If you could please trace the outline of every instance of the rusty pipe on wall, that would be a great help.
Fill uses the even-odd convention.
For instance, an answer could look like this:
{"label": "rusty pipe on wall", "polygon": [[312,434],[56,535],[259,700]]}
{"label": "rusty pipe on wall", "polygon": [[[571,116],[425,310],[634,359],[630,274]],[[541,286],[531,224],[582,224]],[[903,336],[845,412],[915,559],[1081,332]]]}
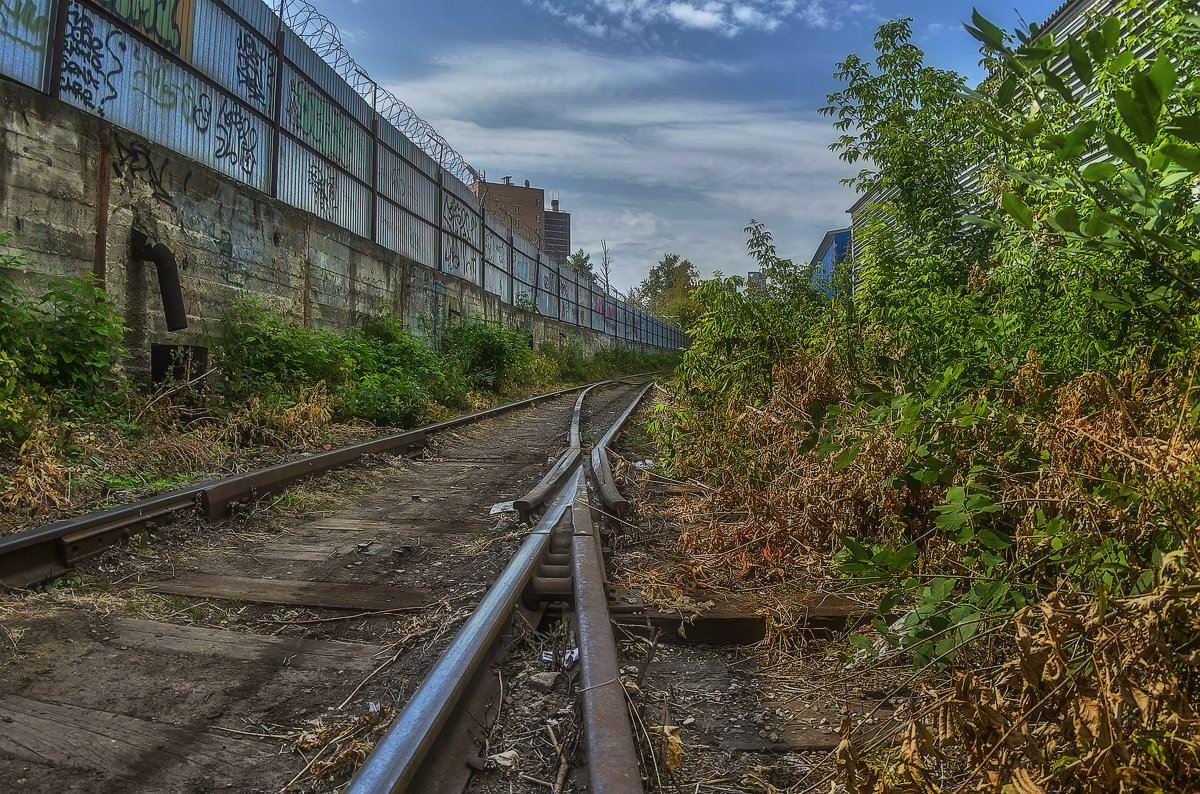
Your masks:
{"label": "rusty pipe on wall", "polygon": [[151,262],[155,267],[162,299],[164,315],[168,332],[187,329],[186,313],[176,257],[169,247],[160,241],[151,246],[148,235],[134,228],[131,233],[130,252],[133,258]]}

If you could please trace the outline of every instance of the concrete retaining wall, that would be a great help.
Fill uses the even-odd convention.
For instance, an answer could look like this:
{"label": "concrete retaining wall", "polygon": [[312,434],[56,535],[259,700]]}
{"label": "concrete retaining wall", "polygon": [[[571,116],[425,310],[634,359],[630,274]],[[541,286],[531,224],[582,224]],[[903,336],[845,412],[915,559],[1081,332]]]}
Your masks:
{"label": "concrete retaining wall", "polygon": [[[51,273],[79,279],[91,273],[100,277],[130,331],[125,343],[133,355],[129,368],[135,377],[147,378],[153,345],[210,345],[219,340],[221,315],[233,300],[251,297],[302,327],[337,331],[361,324],[366,317],[388,310],[402,311],[407,327],[434,341],[463,317],[475,316],[492,323],[519,325],[532,331],[534,343],[578,341],[589,353],[615,341],[609,336],[551,319],[520,312],[474,284],[421,265],[313,215],[297,210],[197,163],[28,88],[0,78],[0,228],[14,231],[8,252],[25,254],[30,265],[11,274],[17,283],[31,291],[37,278]],[[129,256],[131,230],[136,227],[171,246],[179,263],[188,323],[186,331],[167,332],[154,266]]]}

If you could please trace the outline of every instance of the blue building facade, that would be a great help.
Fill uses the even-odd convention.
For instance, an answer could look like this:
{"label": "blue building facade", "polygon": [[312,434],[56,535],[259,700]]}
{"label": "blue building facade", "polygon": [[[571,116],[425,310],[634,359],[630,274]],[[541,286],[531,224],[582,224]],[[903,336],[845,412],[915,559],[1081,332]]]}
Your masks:
{"label": "blue building facade", "polygon": [[852,228],[845,228],[826,232],[810,262],[814,282],[820,285],[827,294],[831,294],[831,284],[835,268],[839,265],[849,262],[851,256]]}

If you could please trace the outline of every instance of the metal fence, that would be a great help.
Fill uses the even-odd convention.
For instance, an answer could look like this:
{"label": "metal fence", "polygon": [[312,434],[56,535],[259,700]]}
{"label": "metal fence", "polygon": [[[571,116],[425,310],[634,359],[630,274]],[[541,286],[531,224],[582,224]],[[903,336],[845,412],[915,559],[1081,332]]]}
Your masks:
{"label": "metal fence", "polygon": [[307,3],[290,0],[281,14],[257,0],[0,0],[0,73],[206,165],[239,182],[327,220],[421,264],[472,282],[506,303],[621,339],[675,350],[686,342],[680,329],[602,293],[595,284],[564,269],[489,212],[463,181],[480,177],[430,127],[358,69],[341,44],[335,29]]}

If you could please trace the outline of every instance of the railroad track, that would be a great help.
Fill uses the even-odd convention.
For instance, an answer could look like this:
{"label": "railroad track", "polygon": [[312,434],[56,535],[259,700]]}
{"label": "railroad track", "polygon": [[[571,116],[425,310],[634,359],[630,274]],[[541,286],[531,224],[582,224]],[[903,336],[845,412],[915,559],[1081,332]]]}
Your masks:
{"label": "railroad track", "polygon": [[[548,395],[504,411],[488,412],[171,494],[0,540],[0,580],[18,587],[68,573],[78,586],[9,596],[0,602],[0,779],[23,791],[309,791],[358,769],[345,792],[460,791],[480,761],[478,743],[500,703],[492,664],[549,609],[564,610],[577,642],[582,757],[572,790],[641,792],[641,782],[611,628],[602,542],[588,494],[587,471],[596,465],[597,495],[614,511],[622,509],[602,454],[584,455],[582,439],[602,435],[601,451],[646,391],[639,385],[608,383],[577,395],[575,390]],[[277,507],[298,504],[293,514],[254,502],[318,471],[366,459],[370,465],[335,470],[279,497]],[[511,502],[534,526],[521,525],[490,508]],[[126,535],[144,539],[155,532],[161,543],[112,545]],[[563,753],[558,788],[575,760]],[[421,457],[383,455],[421,446]],[[206,525],[209,520],[228,519],[219,530]]]}

